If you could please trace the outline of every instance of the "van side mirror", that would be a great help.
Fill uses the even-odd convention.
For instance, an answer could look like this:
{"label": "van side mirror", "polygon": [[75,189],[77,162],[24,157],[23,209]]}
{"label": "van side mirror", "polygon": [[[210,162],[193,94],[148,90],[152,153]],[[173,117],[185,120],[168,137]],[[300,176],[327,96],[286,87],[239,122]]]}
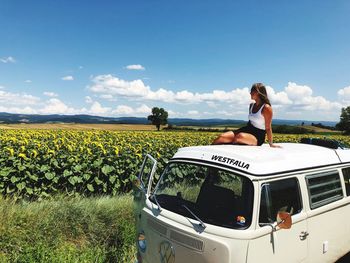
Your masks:
{"label": "van side mirror", "polygon": [[141,184],[141,180],[139,178],[135,178],[132,182],[133,186],[137,188],[140,188]]}
{"label": "van side mirror", "polygon": [[141,191],[145,194],[146,194],[146,191],[143,185],[143,184],[139,178],[135,178],[137,179],[134,179],[132,183],[133,183],[133,186]]}
{"label": "van side mirror", "polygon": [[291,214],[287,212],[279,212],[277,213],[277,217],[276,219],[277,223],[276,227],[278,227],[282,229],[290,229],[292,224]]}

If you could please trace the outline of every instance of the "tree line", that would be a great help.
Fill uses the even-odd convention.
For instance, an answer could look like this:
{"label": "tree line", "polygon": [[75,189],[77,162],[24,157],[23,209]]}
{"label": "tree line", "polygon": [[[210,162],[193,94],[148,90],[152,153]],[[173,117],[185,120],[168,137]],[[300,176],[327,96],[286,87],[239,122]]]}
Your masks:
{"label": "tree line", "polygon": [[[152,114],[148,116],[148,120],[151,121],[152,124],[156,126],[158,131],[160,130],[160,126],[162,125],[166,125],[168,122],[168,112],[163,108],[153,107],[152,110]],[[350,134],[350,106],[349,106],[345,108],[342,108],[339,123],[337,123],[335,128],[338,130],[345,132],[345,134]],[[313,126],[318,126],[314,124],[313,124]]]}
{"label": "tree line", "polygon": [[340,122],[336,124],[336,127],[337,129],[345,132],[345,134],[350,134],[350,106],[349,106],[345,108],[342,108],[340,118]]}

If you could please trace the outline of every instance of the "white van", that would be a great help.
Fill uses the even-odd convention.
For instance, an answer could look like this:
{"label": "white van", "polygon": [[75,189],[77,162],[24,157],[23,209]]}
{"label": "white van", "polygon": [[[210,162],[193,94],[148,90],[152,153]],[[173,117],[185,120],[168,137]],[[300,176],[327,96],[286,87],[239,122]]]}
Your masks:
{"label": "white van", "polygon": [[189,263],[280,262],[334,262],[350,251],[350,150],[331,145],[325,145],[331,148],[308,144],[296,143],[280,143],[281,148],[272,148],[268,146],[216,145],[181,148],[168,163],[156,185],[153,181],[157,162],[151,156],[147,155],[142,166],[137,187],[134,193],[134,201],[138,235],[137,242],[137,263]]}

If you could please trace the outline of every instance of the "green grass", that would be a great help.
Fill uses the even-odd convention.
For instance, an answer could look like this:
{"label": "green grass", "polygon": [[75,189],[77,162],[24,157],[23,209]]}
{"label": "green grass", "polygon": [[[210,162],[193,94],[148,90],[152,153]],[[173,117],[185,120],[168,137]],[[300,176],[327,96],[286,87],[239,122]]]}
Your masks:
{"label": "green grass", "polygon": [[80,262],[133,262],[135,251],[134,244],[135,236],[134,221],[132,209],[132,196],[120,196],[118,197],[80,198],[55,197],[56,199],[33,202],[17,202],[0,198],[0,262]]}

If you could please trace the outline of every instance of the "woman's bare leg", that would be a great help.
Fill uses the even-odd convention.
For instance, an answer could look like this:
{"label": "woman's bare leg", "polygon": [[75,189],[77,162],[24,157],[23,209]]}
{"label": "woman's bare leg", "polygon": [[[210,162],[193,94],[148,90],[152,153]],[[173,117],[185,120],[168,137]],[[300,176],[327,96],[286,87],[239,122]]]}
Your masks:
{"label": "woman's bare leg", "polygon": [[240,133],[239,133],[234,137],[233,142],[234,143],[249,145],[257,146],[257,138],[251,134],[246,133],[242,132]]}
{"label": "woman's bare leg", "polygon": [[222,134],[213,141],[212,144],[223,144],[232,143],[234,141],[235,135],[232,131],[227,131],[229,132],[226,132]]}

